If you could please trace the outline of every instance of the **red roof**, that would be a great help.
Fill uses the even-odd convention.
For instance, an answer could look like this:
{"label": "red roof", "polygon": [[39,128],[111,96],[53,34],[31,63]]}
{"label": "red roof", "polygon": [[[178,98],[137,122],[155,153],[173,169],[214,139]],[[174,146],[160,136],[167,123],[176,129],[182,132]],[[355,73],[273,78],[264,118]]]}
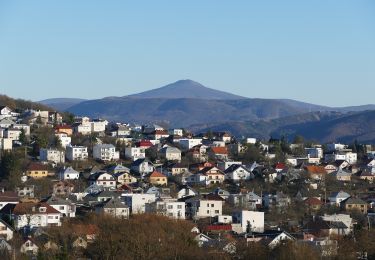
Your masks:
{"label": "red roof", "polygon": [[138,145],[140,147],[151,147],[154,145],[148,140],[141,140]]}
{"label": "red roof", "polygon": [[318,166],[313,165],[309,166],[306,166],[306,170],[310,173],[319,174],[325,174],[327,173],[324,167],[322,166]]}
{"label": "red roof", "polygon": [[277,163],[275,167],[275,169],[282,169],[286,168],[286,165],[283,163]]}
{"label": "red roof", "polygon": [[213,153],[218,154],[228,154],[227,148],[225,147],[212,147],[211,149]]}
{"label": "red roof", "polygon": [[150,179],[152,177],[156,177],[154,178],[159,177],[159,178],[162,177],[167,177],[165,175],[159,172],[155,171],[150,175]]}
{"label": "red roof", "polygon": [[68,125],[58,125],[60,126],[56,126],[55,129],[58,130],[67,129],[72,130],[72,127]]}
{"label": "red roof", "polygon": [[[39,203],[29,202],[25,202],[23,203],[18,203],[15,207],[13,212],[15,215],[34,214],[59,214],[60,212],[55,209],[48,204],[46,203]],[[40,208],[44,207],[45,207],[45,211],[40,211]]]}
{"label": "red roof", "polygon": [[38,163],[30,163],[28,167],[27,168],[28,171],[47,171],[48,169],[49,168],[45,165]]}
{"label": "red roof", "polygon": [[223,224],[225,225],[209,225],[204,227],[203,229],[206,231],[231,231],[232,229],[232,225],[228,224]]}
{"label": "red roof", "polygon": [[307,198],[304,202],[306,204],[311,206],[316,205],[322,205],[323,203],[322,201],[316,198],[312,197],[311,198]]}

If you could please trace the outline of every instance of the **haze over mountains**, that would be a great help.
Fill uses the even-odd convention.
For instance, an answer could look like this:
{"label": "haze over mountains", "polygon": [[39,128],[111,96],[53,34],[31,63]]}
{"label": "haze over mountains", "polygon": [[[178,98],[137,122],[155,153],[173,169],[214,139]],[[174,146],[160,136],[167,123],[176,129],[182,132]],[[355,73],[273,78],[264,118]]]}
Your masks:
{"label": "haze over mountains", "polygon": [[375,111],[360,112],[366,110],[375,110],[375,105],[337,108],[306,103],[288,99],[269,99],[247,98],[240,96],[206,87],[192,80],[181,80],[163,87],[123,97],[110,97],[94,100],[66,99],[48,99],[40,102],[59,109],[69,111],[77,115],[86,115],[92,117],[101,117],[111,120],[140,123],[161,122],[167,123],[172,127],[192,127],[196,132],[207,128],[218,130],[227,130],[236,135],[255,135],[259,137],[266,138],[271,135],[276,135],[282,132],[290,135],[301,134],[308,138],[327,141],[357,139],[369,141],[375,141],[375,134],[366,133],[373,127],[366,128],[362,125],[374,121]]}

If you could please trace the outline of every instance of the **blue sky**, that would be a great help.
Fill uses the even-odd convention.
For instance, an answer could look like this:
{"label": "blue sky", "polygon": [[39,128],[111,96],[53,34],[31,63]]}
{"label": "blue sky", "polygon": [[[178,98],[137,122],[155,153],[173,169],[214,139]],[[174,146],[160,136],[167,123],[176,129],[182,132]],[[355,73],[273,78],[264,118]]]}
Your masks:
{"label": "blue sky", "polygon": [[162,86],[180,79],[192,79],[210,87],[249,97],[268,98],[290,98],[324,105],[339,106],[375,103],[373,97],[375,78],[375,1],[318,0],[314,1],[252,1],[248,0],[238,1],[204,0],[174,1],[155,0],[120,1],[70,0],[58,1],[0,0],[0,92],[15,97],[36,100],[55,97],[101,98],[107,96],[122,96]]}

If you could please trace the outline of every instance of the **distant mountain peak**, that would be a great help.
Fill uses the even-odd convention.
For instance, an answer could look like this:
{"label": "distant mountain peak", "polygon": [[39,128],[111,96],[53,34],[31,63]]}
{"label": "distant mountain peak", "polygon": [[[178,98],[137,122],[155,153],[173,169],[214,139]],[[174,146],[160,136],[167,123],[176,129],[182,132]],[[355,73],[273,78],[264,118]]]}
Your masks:
{"label": "distant mountain peak", "polygon": [[243,99],[244,97],[206,87],[198,82],[188,79],[183,79],[170,84],[166,85],[162,87],[147,91],[136,94],[130,95],[127,97],[148,98],[156,98],[175,99],[186,98],[201,99],[224,100]]}

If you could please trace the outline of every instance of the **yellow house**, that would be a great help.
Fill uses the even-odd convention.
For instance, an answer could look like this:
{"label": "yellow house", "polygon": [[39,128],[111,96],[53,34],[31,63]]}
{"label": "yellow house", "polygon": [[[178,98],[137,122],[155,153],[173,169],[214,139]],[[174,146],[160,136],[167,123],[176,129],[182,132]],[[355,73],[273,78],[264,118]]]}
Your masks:
{"label": "yellow house", "polygon": [[31,163],[28,167],[26,171],[26,175],[29,177],[37,179],[39,178],[43,178],[48,176],[48,167],[44,165],[37,163]]}
{"label": "yellow house", "polygon": [[167,185],[168,181],[167,182],[167,177],[163,174],[159,172],[155,171],[149,176],[149,181],[151,184],[158,185]]}

